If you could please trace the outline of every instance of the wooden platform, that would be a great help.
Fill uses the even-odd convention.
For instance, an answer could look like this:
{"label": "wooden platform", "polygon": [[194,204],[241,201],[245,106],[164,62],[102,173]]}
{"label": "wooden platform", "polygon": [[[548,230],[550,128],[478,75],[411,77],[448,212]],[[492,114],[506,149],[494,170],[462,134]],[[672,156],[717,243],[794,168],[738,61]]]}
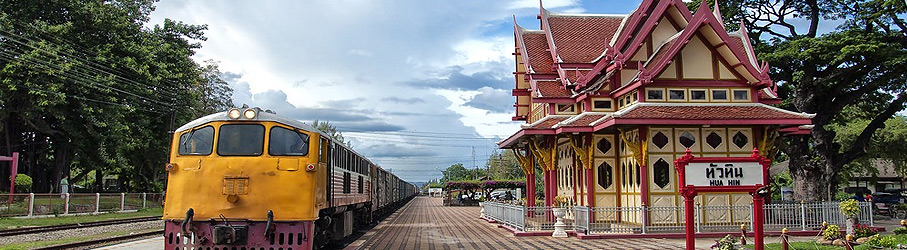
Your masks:
{"label": "wooden platform", "polygon": [[546,236],[518,237],[492,223],[479,218],[479,207],[442,207],[442,198],[419,197],[413,200],[345,249],[411,249],[415,250],[454,249],[627,249],[684,249],[683,241],[659,239],[610,239],[580,240],[575,237],[563,238],[555,238]]}

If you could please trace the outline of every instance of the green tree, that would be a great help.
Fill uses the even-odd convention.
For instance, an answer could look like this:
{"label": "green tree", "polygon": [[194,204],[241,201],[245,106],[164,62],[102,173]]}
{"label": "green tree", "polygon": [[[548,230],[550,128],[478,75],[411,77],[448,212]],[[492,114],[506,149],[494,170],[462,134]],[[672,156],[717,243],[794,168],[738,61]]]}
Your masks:
{"label": "green tree", "polygon": [[[847,180],[852,176],[856,174],[875,176],[879,174],[876,164],[885,163],[892,164],[901,175],[907,175],[907,117],[899,115],[885,122],[884,127],[880,129],[872,136],[871,141],[867,147],[867,154],[846,165],[842,175],[842,181]],[[869,120],[855,120],[848,123],[830,127],[839,135],[836,138],[838,144],[844,145],[843,150],[849,150],[848,145],[853,145],[853,141],[857,138],[864,127],[868,126]]]}
{"label": "green tree", "polygon": [[467,180],[471,179],[470,172],[461,163],[457,163],[452,165],[445,170],[442,170],[443,177],[440,180],[441,183],[444,183],[452,181],[458,181]]}
{"label": "green tree", "polygon": [[346,141],[341,132],[337,130],[337,128],[333,125],[328,122],[324,122],[317,120],[312,121],[312,126],[320,131],[329,135],[333,139],[347,145],[347,146],[351,146],[350,142]]}
{"label": "green tree", "polygon": [[[907,64],[907,27],[903,18],[907,8],[902,0],[797,1],[789,0],[742,0],[729,2],[737,5],[730,8],[745,11],[733,12],[721,10],[726,19],[743,20],[760,58],[771,63],[770,74],[779,86],[779,93],[784,100],[783,107],[795,111],[816,114],[813,120],[814,127],[809,135],[796,135],[787,137],[780,143],[781,151],[789,157],[795,199],[810,201],[823,199],[830,200],[835,192],[845,165],[868,155],[873,135],[899,111],[903,110],[907,97],[907,71],[903,70]],[[853,118],[868,121],[858,128],[852,128],[858,132],[846,147],[841,146],[833,127],[849,123]],[[842,24],[824,35],[819,32],[827,20],[843,20]]]}
{"label": "green tree", "polygon": [[206,112],[208,97],[225,102],[222,95],[210,97],[203,86],[211,81],[203,77],[202,68],[191,58],[203,37],[204,26],[186,24],[167,19],[162,25],[146,26],[154,1],[147,0],[117,1],[90,0],[86,1],[63,0],[50,2],[20,1],[0,1],[0,138],[0,152],[22,151],[22,170],[34,177],[34,192],[56,191],[60,178],[70,172],[77,173],[70,181],[74,183],[91,173],[95,173],[96,189],[100,189],[100,180],[107,174],[119,176],[121,190],[125,191],[156,186],[149,183],[159,182],[168,151],[172,123],[179,124],[198,117]]}
{"label": "green tree", "polygon": [[513,152],[508,150],[499,152],[497,151],[493,152],[486,163],[487,173],[490,179],[495,180],[501,180],[520,179],[525,178],[525,175],[519,166]]}

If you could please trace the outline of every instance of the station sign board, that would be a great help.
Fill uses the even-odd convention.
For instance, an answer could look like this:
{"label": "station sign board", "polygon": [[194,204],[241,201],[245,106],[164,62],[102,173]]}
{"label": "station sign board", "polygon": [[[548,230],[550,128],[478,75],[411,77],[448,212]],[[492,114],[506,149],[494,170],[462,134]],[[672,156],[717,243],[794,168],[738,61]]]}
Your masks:
{"label": "station sign board", "polygon": [[717,161],[713,162],[689,162],[685,168],[686,184],[694,186],[711,186],[715,187],[726,186],[750,186],[763,184],[763,165],[756,161],[748,162],[728,162]]}

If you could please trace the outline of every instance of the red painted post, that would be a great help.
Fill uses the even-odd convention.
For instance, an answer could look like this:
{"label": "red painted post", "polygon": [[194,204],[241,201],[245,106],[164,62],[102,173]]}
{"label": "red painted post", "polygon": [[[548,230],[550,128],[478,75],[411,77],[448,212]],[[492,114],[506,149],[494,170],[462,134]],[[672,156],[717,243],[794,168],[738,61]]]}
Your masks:
{"label": "red painted post", "polygon": [[685,229],[686,245],[686,249],[695,249],[695,230],[693,221],[695,220],[694,215],[694,202],[693,195],[685,186],[682,191],[684,197],[685,211]]}
{"label": "red painted post", "polygon": [[13,199],[15,183],[15,178],[17,174],[17,169],[19,154],[18,152],[13,152],[12,155],[11,163],[10,182],[10,190],[8,198],[8,203],[6,204],[13,204]]}
{"label": "red painted post", "polygon": [[764,214],[763,210],[764,202],[764,198],[759,193],[754,193],[753,197],[754,215],[753,214],[754,224],[753,228],[754,236],[754,250],[764,250],[764,232],[763,228],[764,222]]}

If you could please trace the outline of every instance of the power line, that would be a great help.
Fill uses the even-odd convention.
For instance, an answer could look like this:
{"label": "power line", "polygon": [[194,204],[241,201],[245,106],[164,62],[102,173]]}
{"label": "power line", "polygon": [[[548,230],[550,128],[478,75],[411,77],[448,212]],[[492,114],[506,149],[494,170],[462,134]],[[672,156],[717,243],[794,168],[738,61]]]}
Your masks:
{"label": "power line", "polygon": [[[118,75],[93,68],[86,64],[90,64],[87,60],[81,59],[78,57],[56,49],[54,49],[55,54],[46,49],[33,46],[21,40],[7,36],[0,35],[8,40],[30,48],[37,51],[40,51],[50,56],[58,56],[57,54],[61,54],[68,55],[71,59],[79,62],[86,67],[92,69],[87,69],[96,73],[102,73],[118,77]],[[89,83],[100,87],[104,87],[115,91],[133,96],[145,100],[163,105],[171,106],[173,105],[150,99],[140,95],[127,91],[122,90],[111,86],[99,84],[93,81],[86,81]],[[58,65],[49,65],[63,72],[70,72],[63,69],[63,67]],[[80,73],[90,77],[87,73],[76,70],[70,73]],[[8,31],[0,29],[0,31],[17,36],[16,34],[13,34]],[[31,42],[36,42],[34,40],[28,40]],[[22,37],[24,39],[30,39]],[[14,55],[10,55],[14,57]]]}
{"label": "power line", "polygon": [[[143,84],[122,76],[112,73],[106,70],[115,71],[125,74],[127,74],[120,69],[115,69],[108,66],[97,63],[93,61],[85,60],[81,60],[81,61],[92,65],[87,65],[98,71],[101,71],[113,75],[118,78],[137,87],[141,86],[153,91],[158,91],[162,89],[158,86]],[[59,42],[55,43],[51,42],[46,39],[42,39],[42,41],[48,42],[62,47],[63,43],[64,42],[74,47],[79,47],[84,50],[88,50],[88,48],[79,44],[73,42],[60,37],[59,35],[50,35]],[[57,50],[57,52],[67,55],[78,60],[81,58],[89,58],[88,53],[74,49],[72,50],[82,56],[77,56],[65,51]],[[0,30],[8,34],[32,42],[38,42],[34,39],[30,38],[1,29]],[[159,92],[169,96],[169,98],[175,98],[177,94],[170,92],[166,92],[165,89]],[[94,67],[100,67],[105,69],[98,69]],[[41,34],[48,35],[47,33],[43,33]],[[23,28],[23,25],[18,27]],[[165,81],[167,79],[161,79]],[[33,29],[32,29],[34,31],[38,31]]]}

